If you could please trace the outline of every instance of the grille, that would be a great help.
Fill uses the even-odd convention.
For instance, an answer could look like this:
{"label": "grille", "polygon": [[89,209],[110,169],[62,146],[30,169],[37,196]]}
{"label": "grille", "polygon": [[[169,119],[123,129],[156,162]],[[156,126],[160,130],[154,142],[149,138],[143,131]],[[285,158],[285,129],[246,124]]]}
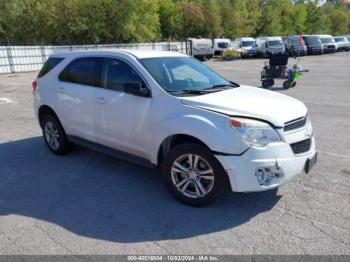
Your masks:
{"label": "grille", "polygon": [[307,119],[306,115],[305,117],[296,119],[285,123],[284,128],[284,130],[285,132],[300,128],[304,126],[305,126]]}
{"label": "grille", "polygon": [[290,145],[294,153],[295,154],[299,154],[304,153],[310,150],[311,146],[311,138],[295,143],[294,143]]}

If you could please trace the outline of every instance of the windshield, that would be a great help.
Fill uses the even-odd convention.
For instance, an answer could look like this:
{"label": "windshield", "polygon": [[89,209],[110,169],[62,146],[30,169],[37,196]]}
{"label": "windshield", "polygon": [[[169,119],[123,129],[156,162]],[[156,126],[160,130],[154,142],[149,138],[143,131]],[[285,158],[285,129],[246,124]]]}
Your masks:
{"label": "windshield", "polygon": [[242,41],[242,45],[243,47],[247,47],[254,46],[256,42],[254,41]]}
{"label": "windshield", "polygon": [[228,87],[232,86],[232,84],[205,65],[190,57],[161,57],[157,58],[145,58],[140,60],[142,64],[164,90],[175,95],[182,95],[186,93],[185,91],[191,90],[200,91],[212,88],[216,86]]}
{"label": "windshield", "polygon": [[229,44],[228,42],[218,42],[218,44],[217,44],[219,48],[227,48]]}
{"label": "windshield", "polygon": [[[299,37],[291,37],[293,38],[289,38],[289,41],[291,45],[299,45]],[[304,45],[304,42],[303,39],[301,45]]]}
{"label": "windshield", "polygon": [[345,42],[345,39],[343,38],[335,38],[335,42]]}
{"label": "windshield", "polygon": [[317,37],[307,37],[306,40],[307,38],[306,42],[307,40],[308,44],[314,45],[318,45],[322,43],[320,39]]}
{"label": "windshield", "polygon": [[330,43],[334,43],[334,39],[332,38],[321,38],[321,42],[325,44]]}
{"label": "windshield", "polygon": [[268,45],[271,46],[278,46],[282,45],[282,41],[280,40],[270,40],[272,41],[268,41]]}

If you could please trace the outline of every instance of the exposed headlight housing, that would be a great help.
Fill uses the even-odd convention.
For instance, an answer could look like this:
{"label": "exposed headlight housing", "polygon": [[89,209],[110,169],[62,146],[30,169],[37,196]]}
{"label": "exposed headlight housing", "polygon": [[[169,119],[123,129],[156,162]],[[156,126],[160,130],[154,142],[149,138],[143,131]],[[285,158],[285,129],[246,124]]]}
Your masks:
{"label": "exposed headlight housing", "polygon": [[245,118],[241,118],[235,117],[230,119],[230,125],[238,135],[243,140],[250,145],[259,147],[263,147],[270,143],[277,142],[281,141],[280,137],[274,128],[269,125],[268,123],[256,120]]}

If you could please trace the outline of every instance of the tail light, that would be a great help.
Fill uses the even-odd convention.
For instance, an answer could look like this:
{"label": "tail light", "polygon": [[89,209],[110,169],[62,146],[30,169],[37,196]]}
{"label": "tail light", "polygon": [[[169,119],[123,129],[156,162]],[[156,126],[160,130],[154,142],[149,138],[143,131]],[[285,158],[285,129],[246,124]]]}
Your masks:
{"label": "tail light", "polygon": [[36,90],[37,86],[37,82],[35,81],[33,81],[32,84],[32,94],[34,94]]}

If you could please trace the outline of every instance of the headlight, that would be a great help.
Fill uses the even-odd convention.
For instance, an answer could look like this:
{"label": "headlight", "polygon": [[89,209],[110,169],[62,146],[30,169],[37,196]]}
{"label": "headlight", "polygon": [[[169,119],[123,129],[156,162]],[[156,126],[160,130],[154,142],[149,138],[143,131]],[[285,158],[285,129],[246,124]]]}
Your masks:
{"label": "headlight", "polygon": [[253,146],[262,147],[266,146],[268,144],[273,142],[277,142],[281,141],[281,140],[277,132],[267,123],[260,121],[244,118],[230,118],[230,125],[234,130],[244,141]]}

